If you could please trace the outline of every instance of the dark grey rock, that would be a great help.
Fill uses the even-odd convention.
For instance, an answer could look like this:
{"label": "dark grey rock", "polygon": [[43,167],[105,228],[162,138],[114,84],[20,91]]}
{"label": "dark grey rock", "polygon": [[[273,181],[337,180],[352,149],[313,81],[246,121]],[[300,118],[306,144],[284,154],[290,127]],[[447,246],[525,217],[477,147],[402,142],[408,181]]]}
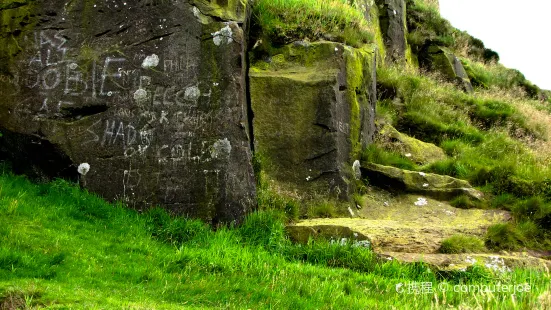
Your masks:
{"label": "dark grey rock", "polygon": [[292,44],[282,48],[271,57],[271,62],[259,61],[253,64],[250,71],[250,90],[254,121],[255,150],[264,159],[263,166],[267,179],[276,183],[276,187],[288,193],[296,192],[296,196],[307,198],[315,198],[327,195],[345,200],[349,199],[354,187],[352,166],[355,160],[359,159],[361,150],[372,142],[375,129],[374,121],[375,113],[375,52],[370,48],[356,49],[332,42],[317,42],[306,46]]}
{"label": "dark grey rock", "polygon": [[419,55],[420,66],[428,70],[440,72],[444,77],[454,82],[464,90],[470,93],[474,91],[468,75],[459,59],[451,51],[446,48],[431,44],[427,44],[421,51]]}
{"label": "dark grey rock", "polygon": [[376,0],[376,3],[379,9],[379,20],[382,33],[384,38],[384,42],[387,50],[387,60],[392,61],[404,61],[406,56],[407,44],[406,33],[407,35],[406,16],[406,5],[404,0]]}
{"label": "dark grey rock", "polygon": [[77,1],[45,0],[1,9],[2,21],[0,32],[0,130],[4,135],[1,141],[4,156],[15,160],[16,169],[28,170],[45,177],[69,176],[77,178],[76,166],[87,162],[92,167],[86,176],[86,188],[110,200],[121,200],[138,209],[159,205],[177,214],[196,217],[215,222],[238,221],[255,206],[255,183],[252,169],[247,116],[244,50],[246,45],[243,24],[246,12],[242,1],[170,1],[166,0],[108,1]]}

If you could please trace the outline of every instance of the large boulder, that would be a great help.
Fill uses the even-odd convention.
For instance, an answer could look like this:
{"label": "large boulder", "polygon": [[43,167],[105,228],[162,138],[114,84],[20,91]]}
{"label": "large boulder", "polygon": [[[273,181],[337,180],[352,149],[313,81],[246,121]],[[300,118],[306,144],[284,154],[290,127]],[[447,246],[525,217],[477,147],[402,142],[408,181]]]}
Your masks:
{"label": "large boulder", "polygon": [[269,180],[276,182],[283,190],[293,192],[297,191],[310,198],[319,194],[348,199],[353,189],[353,162],[359,158],[361,150],[372,142],[375,130],[374,123],[376,97],[375,92],[375,54],[372,48],[355,49],[338,43],[328,42],[312,43],[298,42],[281,48],[271,56],[253,62],[250,72],[250,87],[251,103],[254,115],[254,132],[255,150],[263,160],[262,168]]}
{"label": "large boulder", "polygon": [[407,39],[406,8],[406,4],[404,0],[376,0],[375,2],[379,10],[379,19],[380,29],[382,33],[386,50],[386,56],[388,61],[404,61],[406,58],[406,53],[408,48]]}
{"label": "large boulder", "polygon": [[449,200],[459,196],[464,195],[476,200],[480,200],[484,197],[481,192],[475,189],[466,181],[447,176],[428,173],[405,170],[393,167],[370,163],[362,163],[362,176],[367,177],[371,184],[394,191],[420,194],[444,200]]}
{"label": "large boulder", "polygon": [[439,45],[427,44],[421,51],[419,55],[419,60],[420,66],[431,71],[435,71],[441,73],[444,77],[460,86],[463,90],[470,93],[473,92],[473,87],[465,69],[459,58],[454,55],[451,51],[444,47],[438,46]]}
{"label": "large boulder", "polygon": [[175,213],[217,222],[239,221],[255,204],[255,186],[248,135],[244,49],[246,45],[243,26],[246,15],[246,1],[212,1],[196,0],[168,1],[65,1],[59,0],[27,1],[19,0],[1,6],[0,53],[0,131],[2,135],[2,156],[12,158],[15,170],[26,170],[45,177],[65,176],[78,178],[77,165],[87,162],[92,168],[80,181],[90,190],[110,200],[121,200],[139,209],[159,204]]}

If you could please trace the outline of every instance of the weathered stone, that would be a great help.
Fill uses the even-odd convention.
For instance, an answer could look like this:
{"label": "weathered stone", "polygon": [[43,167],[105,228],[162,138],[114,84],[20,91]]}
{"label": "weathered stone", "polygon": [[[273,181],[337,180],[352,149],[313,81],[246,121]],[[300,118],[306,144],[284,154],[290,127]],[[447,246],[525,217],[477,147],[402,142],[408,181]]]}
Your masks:
{"label": "weathered stone", "polygon": [[369,241],[369,238],[362,234],[355,231],[348,227],[341,225],[327,225],[323,224],[317,225],[301,225],[290,225],[286,227],[286,232],[291,240],[297,243],[306,244],[311,239],[316,239],[321,238],[329,240],[335,240],[339,241],[344,239],[354,241]]}
{"label": "weathered stone", "polygon": [[447,176],[434,174],[404,170],[398,168],[370,163],[362,163],[362,175],[370,180],[370,184],[396,191],[400,191],[410,193],[417,193],[436,198],[445,200],[452,199],[458,196],[465,195],[477,200],[481,200],[484,196],[481,192],[475,189],[466,181]]}
{"label": "weathered stone", "polygon": [[388,124],[384,124],[378,133],[377,139],[382,146],[387,149],[398,152],[402,155],[408,158],[417,164],[423,165],[432,163],[446,159],[446,155],[442,149],[431,143],[424,142],[399,132],[395,128]]}
{"label": "weathered stone", "polygon": [[254,114],[254,128],[255,150],[263,159],[263,168],[269,180],[274,180],[285,189],[292,192],[297,190],[309,198],[318,194],[336,196],[347,200],[351,193],[353,174],[352,163],[359,158],[361,149],[371,143],[375,129],[374,124],[375,106],[374,81],[375,58],[372,50],[351,48],[334,42],[322,42],[311,44],[291,44],[281,49],[268,59],[254,63],[250,71],[250,87],[251,103]]}
{"label": "weathered stone", "polygon": [[386,48],[386,56],[388,61],[402,61],[406,60],[407,44],[406,5],[404,0],[376,0],[376,3],[379,9],[379,21],[381,30]]}
{"label": "weathered stone", "polygon": [[[504,271],[521,268],[524,269],[534,269],[544,271],[551,269],[551,261],[533,256],[526,253],[506,253],[490,254],[486,253],[470,254],[436,254],[414,253],[390,252],[386,252],[382,255],[407,263],[423,262],[431,266],[437,270],[444,271],[455,271],[459,270],[464,271],[473,264],[477,264],[493,270]],[[502,262],[496,265],[496,261]]]}
{"label": "weathered stone", "polygon": [[419,57],[419,62],[421,66],[429,70],[439,72],[446,78],[453,82],[454,82],[464,90],[470,93],[474,91],[468,75],[459,59],[450,51],[446,48],[435,45],[426,45],[421,51]]}
{"label": "weathered stone", "polygon": [[442,241],[456,235],[465,235],[483,238],[489,226],[508,221],[511,217],[507,211],[493,210],[479,210],[475,209],[467,210],[455,208],[447,204],[429,198],[427,206],[415,206],[414,202],[417,196],[409,195],[394,198],[386,205],[369,203],[357,213],[363,218],[351,218],[311,219],[303,220],[287,227],[287,232],[293,241],[303,243],[310,238],[316,238],[320,237],[339,240],[343,238],[365,240],[370,240],[373,249],[378,252],[437,253],[441,246]]}
{"label": "weathered stone", "polygon": [[246,45],[242,22],[245,17],[244,1],[167,1],[163,0],[113,1],[77,1],[45,0],[1,10],[2,18],[0,33],[0,130],[4,135],[2,142],[3,155],[19,161],[20,166],[32,167],[38,174],[48,176],[71,175],[76,178],[76,167],[84,161],[92,166],[86,177],[86,187],[110,200],[122,200],[137,208],[160,205],[178,214],[187,215],[217,222],[238,220],[255,205],[255,186],[248,135],[244,49]]}

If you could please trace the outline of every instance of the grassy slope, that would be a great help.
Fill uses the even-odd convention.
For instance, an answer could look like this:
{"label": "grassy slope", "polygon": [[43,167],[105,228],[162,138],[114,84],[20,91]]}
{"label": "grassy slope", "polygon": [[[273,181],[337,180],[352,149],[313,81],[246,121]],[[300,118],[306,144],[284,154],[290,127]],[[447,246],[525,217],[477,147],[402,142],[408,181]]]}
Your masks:
{"label": "grassy slope", "polygon": [[[423,265],[408,265],[376,260],[368,250],[331,244],[321,241],[305,246],[292,245],[284,236],[282,223],[271,213],[252,214],[243,227],[212,232],[199,222],[169,219],[162,211],[141,215],[130,210],[108,204],[62,181],[44,185],[34,185],[20,177],[1,175],[0,181],[0,303],[10,299],[14,305],[46,306],[53,308],[152,308],[213,307],[220,308],[381,308],[420,309],[440,306],[529,309],[551,307],[548,273],[520,270],[505,274],[494,274],[477,266],[464,272],[433,274]],[[383,100],[380,111],[391,123],[415,125],[401,129],[426,140],[437,143],[447,151],[452,159],[430,167],[415,167],[480,181],[481,186],[505,203],[510,187],[518,191],[535,188],[547,180],[541,168],[549,165],[549,133],[540,125],[549,119],[549,114],[534,102],[502,92],[501,86],[511,87],[509,78],[497,78],[503,71],[500,66],[490,67],[475,60],[469,63],[481,86],[476,95],[471,97],[436,79],[392,68],[380,69],[382,84],[399,90],[403,104],[396,106]],[[349,44],[358,45],[371,41],[371,29],[362,22],[358,12],[350,11],[340,0],[331,5],[316,6],[316,1],[259,1],[266,6],[257,8],[263,17],[266,35],[280,34],[281,43],[298,33],[305,32],[310,34],[299,39],[324,39],[324,33]],[[451,292],[419,295],[396,294],[395,284],[431,281],[435,288],[442,283],[531,283],[532,293],[520,293],[513,297],[509,293],[469,294]],[[545,239],[541,228],[551,211],[546,201],[532,202],[513,197],[512,207],[516,213],[518,226],[532,228],[531,240]],[[446,34],[418,32],[411,37],[438,36],[453,43]],[[497,184],[495,175],[504,171],[499,167],[506,167],[507,184]],[[271,21],[278,9],[290,18],[282,23]],[[305,30],[299,27],[305,19],[313,20]],[[527,229],[518,237],[527,238]],[[389,154],[403,162],[399,154]],[[273,202],[260,194],[264,202]],[[344,33],[342,39],[334,33]],[[537,214],[538,219],[525,214]],[[346,34],[361,33],[359,37]]]}
{"label": "grassy slope", "polygon": [[323,242],[300,247],[291,244],[284,238],[282,224],[268,213],[253,214],[240,229],[222,229],[214,233],[197,221],[167,219],[166,214],[158,211],[143,215],[109,204],[65,182],[58,181],[51,184],[35,185],[21,177],[2,175],[0,179],[0,296],[11,297],[20,303],[55,308],[112,308],[175,309],[185,307],[308,309],[331,308],[354,309],[399,307],[403,309],[429,308],[431,304],[470,305],[513,307],[513,302],[509,294],[491,294],[483,297],[450,292],[424,295],[397,294],[394,287],[397,283],[410,281],[433,282],[435,287],[441,281],[475,283],[531,283],[533,292],[516,295],[515,304],[524,308],[536,307],[539,298],[549,287],[549,274],[518,270],[510,274],[496,275],[475,267],[463,273],[436,275],[421,265],[404,265],[394,262],[381,262],[374,259],[368,250],[346,246],[331,245]]}

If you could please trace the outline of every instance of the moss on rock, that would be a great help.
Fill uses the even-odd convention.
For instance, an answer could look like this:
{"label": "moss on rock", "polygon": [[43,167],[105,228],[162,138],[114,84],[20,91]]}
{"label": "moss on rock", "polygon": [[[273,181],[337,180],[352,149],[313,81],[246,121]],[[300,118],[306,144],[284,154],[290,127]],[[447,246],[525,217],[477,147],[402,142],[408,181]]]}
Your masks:
{"label": "moss on rock", "polygon": [[474,188],[466,181],[446,176],[429,173],[410,171],[392,167],[369,163],[362,163],[362,175],[368,178],[371,184],[376,186],[389,188],[391,190],[412,193],[417,193],[443,200],[448,200],[458,196],[465,195],[477,200],[483,199],[483,194]]}
{"label": "moss on rock", "polygon": [[297,190],[302,191],[309,198],[327,195],[344,199],[349,199],[353,189],[351,165],[353,161],[359,158],[362,147],[371,141],[374,130],[374,105],[370,98],[370,93],[374,63],[374,51],[366,48],[357,49],[333,42],[323,42],[313,43],[297,42],[272,51],[273,55],[253,61],[250,71],[250,90],[254,121],[255,150],[264,156],[265,164],[263,168],[268,178],[281,184],[290,191]]}
{"label": "moss on rock", "polygon": [[427,69],[441,73],[445,78],[455,82],[467,92],[472,92],[473,90],[469,77],[461,61],[447,48],[435,45],[429,45],[422,50],[419,57],[420,65]]}
{"label": "moss on rock", "polygon": [[446,159],[446,155],[442,149],[431,143],[424,142],[399,132],[395,128],[388,124],[385,124],[378,134],[377,140],[382,147],[390,151],[394,151],[409,159],[417,164],[423,165],[432,163]]}
{"label": "moss on rock", "polygon": [[248,0],[192,0],[191,3],[197,7],[202,14],[222,19],[227,21],[231,21],[244,22],[246,18],[246,9],[248,4]]}

